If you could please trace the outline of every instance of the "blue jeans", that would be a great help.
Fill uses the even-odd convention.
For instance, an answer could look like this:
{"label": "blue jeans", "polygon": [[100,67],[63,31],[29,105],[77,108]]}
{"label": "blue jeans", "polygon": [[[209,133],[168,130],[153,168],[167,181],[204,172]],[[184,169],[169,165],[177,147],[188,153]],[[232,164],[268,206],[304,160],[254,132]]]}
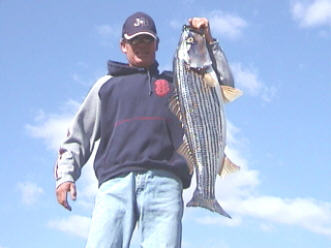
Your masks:
{"label": "blue jeans", "polygon": [[150,170],[144,173],[140,173],[132,172],[126,175],[112,179],[102,184],[99,189],[97,194],[86,248],[129,248],[131,238],[137,222],[140,239],[140,246],[146,248],[180,248],[182,228],[181,222],[183,214],[182,184],[179,178],[169,172],[161,170]]}

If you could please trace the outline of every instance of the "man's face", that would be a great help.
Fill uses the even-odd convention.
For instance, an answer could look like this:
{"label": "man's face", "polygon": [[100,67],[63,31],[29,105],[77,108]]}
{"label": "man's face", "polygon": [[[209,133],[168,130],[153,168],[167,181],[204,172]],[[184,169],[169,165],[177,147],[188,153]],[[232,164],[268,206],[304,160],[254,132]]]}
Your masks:
{"label": "man's face", "polygon": [[151,66],[155,61],[155,54],[157,50],[157,41],[152,37],[148,35],[140,35],[128,40],[122,40],[121,43],[121,48],[122,52],[126,54],[128,61],[129,65],[131,66],[142,67],[146,67],[144,68]]}

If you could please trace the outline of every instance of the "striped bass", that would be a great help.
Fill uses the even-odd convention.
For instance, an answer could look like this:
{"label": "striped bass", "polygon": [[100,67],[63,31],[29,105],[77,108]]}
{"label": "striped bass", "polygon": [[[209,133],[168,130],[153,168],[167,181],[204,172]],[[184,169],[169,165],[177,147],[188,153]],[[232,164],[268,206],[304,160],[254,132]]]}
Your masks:
{"label": "striped bass", "polygon": [[[183,144],[176,151],[186,159],[191,175],[195,170],[196,180],[196,187],[192,198],[187,204],[188,207],[202,207],[218,213],[224,216],[231,218],[223,209],[215,198],[215,185],[217,174],[224,175],[239,168],[228,159],[224,153],[226,142],[226,123],[223,106],[226,100],[230,101],[238,95],[236,89],[226,86],[222,91],[208,47],[203,33],[184,25],[173,63],[175,93],[170,102],[170,108],[175,115],[181,120],[184,130]],[[230,95],[234,92],[235,97]],[[224,94],[223,92],[231,94]]]}

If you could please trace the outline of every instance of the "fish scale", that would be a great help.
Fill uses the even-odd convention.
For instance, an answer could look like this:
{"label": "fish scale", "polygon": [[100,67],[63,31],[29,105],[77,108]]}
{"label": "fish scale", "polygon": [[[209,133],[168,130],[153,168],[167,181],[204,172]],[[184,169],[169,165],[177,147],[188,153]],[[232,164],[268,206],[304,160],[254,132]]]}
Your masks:
{"label": "fish scale", "polygon": [[224,166],[223,162],[226,161],[224,151],[226,143],[226,129],[224,112],[223,107],[224,101],[221,87],[218,81],[207,47],[205,38],[200,32],[184,26],[180,41],[176,53],[174,60],[174,71],[175,95],[170,103],[170,109],[176,114],[183,124],[184,134],[183,144],[179,147],[178,151],[182,156],[186,158],[191,174],[195,170],[197,184],[192,198],[187,204],[187,206],[200,207],[206,208],[227,217],[232,218],[223,209],[215,198],[215,188],[216,178]]}
{"label": "fish scale", "polygon": [[[218,158],[213,154],[220,154],[221,146],[213,136],[215,136],[212,132],[217,132],[217,137],[219,137],[223,129],[219,122],[215,121],[215,113],[217,112],[221,113],[221,108],[216,109],[217,104],[213,105],[215,108],[214,112],[210,111],[212,105],[208,104],[208,99],[213,98],[212,95],[216,94],[215,89],[209,89],[209,94],[198,94],[204,90],[201,75],[188,71],[185,81],[189,83],[182,90],[187,92],[186,99],[187,105],[182,107],[185,113],[190,113],[187,117],[187,122],[186,126],[188,131],[186,135],[192,138],[192,147],[195,152],[197,163],[198,172],[196,172],[197,180],[199,182],[197,191],[199,195],[202,195],[203,199],[209,201],[215,198],[214,186],[215,184],[218,168],[217,164],[220,164],[220,157]],[[221,117],[221,114],[216,116]],[[192,203],[193,205],[197,203]]]}

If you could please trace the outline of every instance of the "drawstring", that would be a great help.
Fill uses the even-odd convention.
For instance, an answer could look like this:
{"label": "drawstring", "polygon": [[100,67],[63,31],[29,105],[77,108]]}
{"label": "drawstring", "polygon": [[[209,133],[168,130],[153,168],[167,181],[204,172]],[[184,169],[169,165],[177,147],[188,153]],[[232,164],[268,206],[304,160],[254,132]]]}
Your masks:
{"label": "drawstring", "polygon": [[151,76],[150,71],[151,70],[147,69],[148,78],[149,84],[149,96],[153,95],[152,94],[152,85],[150,84],[152,84],[151,80],[152,80]]}

